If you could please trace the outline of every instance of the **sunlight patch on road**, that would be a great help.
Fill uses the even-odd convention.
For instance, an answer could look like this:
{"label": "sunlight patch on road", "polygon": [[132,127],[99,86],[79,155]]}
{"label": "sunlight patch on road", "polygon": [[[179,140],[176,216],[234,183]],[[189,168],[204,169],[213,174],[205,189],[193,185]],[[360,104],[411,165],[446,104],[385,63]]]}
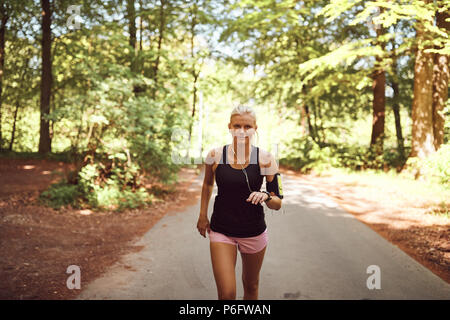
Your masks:
{"label": "sunlight patch on road", "polygon": [[93,212],[92,211],[88,209],[83,209],[85,210],[79,210],[79,211],[78,213],[82,215],[89,215]]}

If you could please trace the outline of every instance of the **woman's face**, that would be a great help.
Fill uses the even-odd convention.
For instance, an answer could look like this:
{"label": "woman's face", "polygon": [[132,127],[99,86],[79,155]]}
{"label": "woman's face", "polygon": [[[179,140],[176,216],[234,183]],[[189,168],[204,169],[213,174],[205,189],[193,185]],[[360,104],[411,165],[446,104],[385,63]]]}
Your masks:
{"label": "woman's face", "polygon": [[228,126],[233,138],[233,142],[235,140],[239,143],[249,143],[257,128],[256,122],[254,118],[249,114],[238,115],[233,115]]}

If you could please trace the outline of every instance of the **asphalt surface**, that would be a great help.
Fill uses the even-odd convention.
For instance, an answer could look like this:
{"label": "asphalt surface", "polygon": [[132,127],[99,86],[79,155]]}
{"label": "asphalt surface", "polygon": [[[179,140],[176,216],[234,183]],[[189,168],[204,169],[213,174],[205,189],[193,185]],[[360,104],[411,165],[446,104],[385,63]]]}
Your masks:
{"label": "asphalt surface", "polygon": [[[450,285],[345,211],[330,199],[313,187],[292,176],[283,175],[283,210],[276,211],[265,208],[269,241],[260,275],[259,299],[297,299],[301,300],[334,299],[450,299]],[[160,299],[164,300],[187,299],[216,300],[217,294],[210,258],[209,238],[202,238],[196,228],[201,201],[181,212],[168,213],[135,244],[145,246],[140,252],[128,254],[101,277],[84,286],[81,273],[81,292],[77,299]],[[241,259],[239,253],[236,265],[237,295],[239,301],[243,296]],[[368,289],[367,281],[375,276],[369,266],[379,266],[379,288]],[[216,185],[209,204],[208,216],[210,217],[216,191]],[[190,187],[201,186],[204,178],[201,174]]]}

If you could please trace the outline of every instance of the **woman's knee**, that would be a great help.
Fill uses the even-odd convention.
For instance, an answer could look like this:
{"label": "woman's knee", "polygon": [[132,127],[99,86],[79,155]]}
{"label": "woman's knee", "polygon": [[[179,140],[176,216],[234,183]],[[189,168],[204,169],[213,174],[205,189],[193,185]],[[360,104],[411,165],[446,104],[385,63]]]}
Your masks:
{"label": "woman's knee", "polygon": [[243,278],[243,286],[245,291],[248,292],[255,292],[258,290],[259,284],[259,279],[254,279],[250,281]]}
{"label": "woman's knee", "polygon": [[237,290],[229,288],[231,289],[225,289],[219,290],[218,295],[218,299],[221,300],[235,300],[236,298],[236,291]]}

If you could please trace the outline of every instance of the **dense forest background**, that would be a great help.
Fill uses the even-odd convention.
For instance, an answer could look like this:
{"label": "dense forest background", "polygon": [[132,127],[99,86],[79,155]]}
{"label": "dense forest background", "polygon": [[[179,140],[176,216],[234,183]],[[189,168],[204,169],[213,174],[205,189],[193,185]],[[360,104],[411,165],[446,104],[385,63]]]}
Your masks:
{"label": "dense forest background", "polygon": [[207,150],[230,141],[227,126],[231,109],[238,104],[252,105],[257,113],[258,131],[257,144],[273,153],[282,165],[306,172],[338,168],[349,170],[373,170],[429,180],[448,187],[450,174],[450,105],[448,97],[450,41],[450,1],[413,0],[363,1],[346,0],[310,1],[243,0],[239,1],[202,0],[196,1],[154,0],[67,1],[63,0],[0,0],[0,149],[3,157],[27,156],[66,160],[75,163],[75,169],[60,182],[42,194],[43,201],[55,206],[66,205],[119,209],[139,206],[152,201],[152,190],[145,188],[143,182],[149,175],[167,182],[174,181],[180,166],[202,164]]}

